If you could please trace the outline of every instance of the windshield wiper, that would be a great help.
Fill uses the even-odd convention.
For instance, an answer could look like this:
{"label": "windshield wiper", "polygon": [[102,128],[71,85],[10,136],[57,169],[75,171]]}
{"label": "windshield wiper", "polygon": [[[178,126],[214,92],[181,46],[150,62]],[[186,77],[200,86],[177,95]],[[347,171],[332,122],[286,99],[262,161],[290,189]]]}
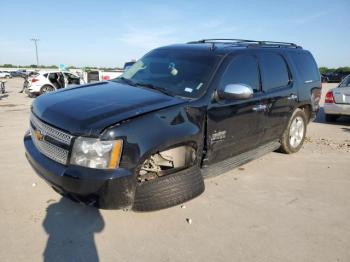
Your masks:
{"label": "windshield wiper", "polygon": [[165,88],[153,85],[154,84],[148,83],[142,83],[136,82],[135,84],[139,86],[145,87],[150,89],[158,91],[162,93],[170,96],[174,96],[174,94],[170,92],[170,91]]}

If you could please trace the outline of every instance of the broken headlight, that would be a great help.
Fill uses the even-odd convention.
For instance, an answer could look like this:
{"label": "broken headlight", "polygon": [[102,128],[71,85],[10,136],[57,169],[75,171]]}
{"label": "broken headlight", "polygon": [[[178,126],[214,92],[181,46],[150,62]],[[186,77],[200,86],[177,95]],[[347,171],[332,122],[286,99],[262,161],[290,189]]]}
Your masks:
{"label": "broken headlight", "polygon": [[82,137],[79,137],[75,140],[72,152],[70,163],[76,165],[92,168],[103,169],[113,169],[119,167],[119,163],[121,155],[123,143],[123,140],[103,141],[98,139]]}

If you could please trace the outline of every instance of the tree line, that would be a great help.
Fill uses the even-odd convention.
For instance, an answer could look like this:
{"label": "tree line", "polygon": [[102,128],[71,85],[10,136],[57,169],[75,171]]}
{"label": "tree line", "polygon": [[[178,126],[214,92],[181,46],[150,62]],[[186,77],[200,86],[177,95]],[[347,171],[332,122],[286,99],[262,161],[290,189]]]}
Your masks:
{"label": "tree line", "polygon": [[350,74],[350,67],[344,67],[332,68],[324,67],[320,67],[319,70],[321,74],[327,73],[331,73],[335,72],[340,73]]}
{"label": "tree line", "polygon": [[[31,65],[26,65],[24,66],[20,65],[6,64],[2,64],[4,65],[0,65],[0,67],[7,68],[15,68],[13,69],[22,68],[31,68],[50,69],[57,69],[60,68],[56,65],[40,65],[38,66],[33,64]],[[98,67],[90,66],[80,67],[72,66],[68,66],[67,69],[77,69],[81,68],[87,70],[97,69],[102,70],[116,70],[121,68],[115,67]]]}

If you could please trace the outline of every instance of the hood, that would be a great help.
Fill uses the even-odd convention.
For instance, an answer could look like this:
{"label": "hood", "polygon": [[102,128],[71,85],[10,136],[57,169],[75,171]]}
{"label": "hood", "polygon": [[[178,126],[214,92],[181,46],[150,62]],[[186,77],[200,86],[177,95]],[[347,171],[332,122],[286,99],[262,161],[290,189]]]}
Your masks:
{"label": "hood", "polygon": [[63,89],[59,91],[43,95],[35,99],[32,106],[33,113],[38,117],[49,124],[75,135],[87,135],[98,136],[103,129],[124,120],[152,111],[186,102],[184,100],[166,95],[156,91],[114,82],[104,82]]}

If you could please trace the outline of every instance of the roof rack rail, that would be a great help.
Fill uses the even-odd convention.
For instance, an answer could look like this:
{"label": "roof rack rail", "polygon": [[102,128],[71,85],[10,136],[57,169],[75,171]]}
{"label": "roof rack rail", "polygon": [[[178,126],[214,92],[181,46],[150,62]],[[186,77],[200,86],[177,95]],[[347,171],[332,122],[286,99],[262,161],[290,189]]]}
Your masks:
{"label": "roof rack rail", "polygon": [[188,44],[192,44],[209,43],[213,45],[217,43],[226,44],[244,44],[250,47],[250,46],[269,47],[283,47],[298,48],[302,48],[302,47],[294,43],[284,42],[273,41],[261,40],[257,40],[237,39],[227,39],[223,38],[221,39],[203,39],[201,40],[188,42]]}

